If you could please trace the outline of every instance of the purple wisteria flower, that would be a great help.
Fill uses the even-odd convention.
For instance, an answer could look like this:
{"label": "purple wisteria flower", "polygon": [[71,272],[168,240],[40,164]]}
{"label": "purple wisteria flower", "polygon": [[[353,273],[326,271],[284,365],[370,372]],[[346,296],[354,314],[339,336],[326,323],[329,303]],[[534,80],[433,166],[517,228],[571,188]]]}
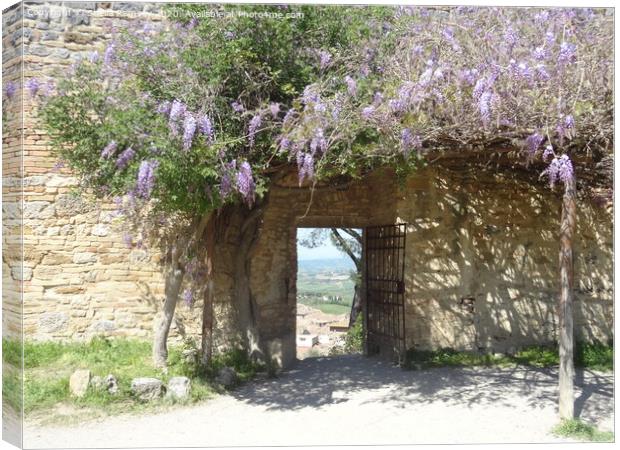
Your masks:
{"label": "purple wisteria flower", "polygon": [[197,126],[197,122],[193,114],[187,113],[186,112],[185,117],[183,124],[183,148],[185,151],[189,150],[192,144],[193,140],[196,130]]}
{"label": "purple wisteria flower", "polygon": [[375,107],[372,105],[370,105],[362,109],[362,115],[365,119],[369,119],[375,111]]}
{"label": "purple wisteria flower", "polygon": [[320,63],[320,67],[322,70],[328,67],[332,59],[332,55],[329,52],[322,50],[319,53]]}
{"label": "purple wisteria flower", "polygon": [[231,102],[231,106],[235,112],[239,113],[243,112],[245,108],[244,108],[242,104],[236,101]]}
{"label": "purple wisteria flower", "polygon": [[309,153],[297,152],[298,177],[300,186],[303,184],[304,180],[309,179],[309,180],[313,179],[314,175],[314,159],[313,154]]}
{"label": "purple wisteria flower", "polygon": [[133,244],[133,239],[131,235],[127,233],[124,233],[123,236],[123,241],[127,248],[132,248]]}
{"label": "purple wisteria flower", "polygon": [[150,198],[155,182],[155,172],[159,165],[159,161],[155,160],[146,160],[141,162],[138,172],[135,193],[139,198],[148,199]]}
{"label": "purple wisteria flower", "polygon": [[351,77],[347,75],[345,78],[345,81],[347,85],[347,88],[348,92],[351,96],[355,96],[357,92],[357,84],[355,80]]}
{"label": "purple wisteria flower", "polygon": [[573,137],[573,133],[575,124],[574,119],[572,115],[568,115],[563,117],[561,117],[556,127],[556,131],[558,135],[559,139],[561,143],[567,138],[571,139]]}
{"label": "purple wisteria flower", "polygon": [[485,127],[489,125],[491,118],[491,102],[493,95],[490,91],[485,91],[480,97],[478,101],[478,107],[483,124]]}
{"label": "purple wisteria flower", "polygon": [[205,114],[198,119],[198,128],[202,134],[206,137],[209,143],[212,143],[214,140],[214,130],[210,118]]}
{"label": "purple wisteria flower", "polygon": [[373,97],[373,103],[377,105],[382,103],[384,99],[383,94],[380,92],[375,92],[374,96]]}
{"label": "purple wisteria flower", "polygon": [[253,146],[255,141],[255,137],[258,127],[261,125],[262,121],[260,114],[256,114],[250,121],[248,128],[248,132],[249,146]]}
{"label": "purple wisteria flower", "polygon": [[548,58],[548,52],[543,45],[538,47],[536,47],[532,54],[533,58],[539,61],[542,61]]}
{"label": "purple wisteria flower", "polygon": [[40,87],[40,82],[35,78],[30,78],[25,84],[26,90],[27,88],[32,98],[36,97],[37,94],[41,86]]}
{"label": "purple wisteria flower", "polygon": [[552,145],[547,145],[542,155],[543,161],[547,162],[550,159],[555,157],[555,154]]}
{"label": "purple wisteria flower", "polygon": [[239,171],[237,174],[236,183],[236,187],[246,203],[250,206],[253,204],[255,197],[255,183],[253,178],[252,169],[250,165],[246,160],[240,166]]}
{"label": "purple wisteria flower", "polygon": [[191,290],[189,289],[185,289],[182,294],[182,296],[183,300],[188,307],[190,307],[193,303],[193,294]]}
{"label": "purple wisteria flower", "polygon": [[279,139],[279,147],[281,152],[283,152],[289,149],[290,148],[292,143],[290,139],[284,136],[281,136]]}
{"label": "purple wisteria flower", "polygon": [[187,110],[187,106],[182,102],[178,100],[174,100],[171,106],[169,116],[169,126],[172,133],[176,135],[179,131],[178,129],[179,123],[183,118]]}
{"label": "purple wisteria flower", "polygon": [[221,197],[224,198],[228,197],[233,191],[232,180],[231,176],[236,170],[237,165],[236,160],[233,160],[228,163],[224,164],[224,171],[220,183],[220,187],[219,192]]}
{"label": "purple wisteria flower", "polygon": [[129,147],[123,151],[119,156],[116,161],[116,166],[119,170],[123,170],[135,156],[135,151],[130,147]]}
{"label": "purple wisteria flower", "polygon": [[558,181],[560,181],[566,184],[574,178],[574,170],[572,162],[566,153],[558,157],[554,157],[545,171],[543,171],[543,175],[547,175],[549,179],[550,185],[553,188]]}
{"label": "purple wisteria flower", "polygon": [[560,46],[560,51],[558,57],[558,64],[563,65],[573,62],[576,58],[576,45],[566,42],[562,42]]}
{"label": "purple wisteria flower", "polygon": [[94,51],[89,54],[89,59],[90,63],[94,64],[98,62],[99,58],[99,53],[96,51]]}
{"label": "purple wisteria flower", "polygon": [[316,103],[320,101],[319,96],[314,86],[308,85],[304,90],[302,97],[302,101],[304,105],[307,105],[311,103]]}
{"label": "purple wisteria flower", "polygon": [[551,78],[544,64],[538,64],[536,67],[536,79],[543,82],[547,81]]}
{"label": "purple wisteria flower", "polygon": [[465,69],[460,71],[459,70],[458,77],[459,81],[463,84],[469,85],[472,86],[476,81],[475,77],[477,72],[475,69]]}
{"label": "purple wisteria flower", "polygon": [[421,148],[422,144],[421,138],[417,135],[414,135],[411,129],[406,128],[401,131],[401,147],[404,155],[407,157],[412,149],[418,150]]}
{"label": "purple wisteria flower", "polygon": [[551,45],[554,44],[556,40],[555,35],[552,31],[547,31],[545,34],[545,39],[547,43],[547,44]]}
{"label": "purple wisteria flower", "polygon": [[114,141],[110,141],[104,148],[101,152],[100,156],[104,159],[108,159],[114,155],[114,154],[117,150],[117,143]]}
{"label": "purple wisteria flower", "polygon": [[270,107],[270,111],[273,118],[276,119],[280,111],[280,107],[279,103],[271,103],[269,109]]}
{"label": "purple wisteria flower", "polygon": [[104,60],[103,60],[105,65],[108,66],[111,64],[114,58],[115,54],[115,45],[114,43],[110,43],[106,48],[104,54]]}
{"label": "purple wisteria flower", "polygon": [[509,50],[512,50],[518,41],[518,36],[514,29],[512,27],[508,27],[505,32],[504,35],[504,40]]}
{"label": "purple wisteria flower", "polygon": [[313,156],[318,149],[324,154],[327,149],[327,142],[324,136],[324,131],[319,127],[315,132],[315,134],[311,141],[310,146]]}
{"label": "purple wisteria flower", "polygon": [[529,159],[533,158],[544,139],[544,137],[539,133],[534,133],[526,138],[526,143],[528,154]]}
{"label": "purple wisteria flower", "polygon": [[164,101],[160,103],[159,103],[156,109],[156,112],[163,115],[168,116],[170,112],[171,108],[171,102],[167,100]]}
{"label": "purple wisteria flower", "polygon": [[285,115],[283,119],[282,124],[284,126],[288,125],[292,118],[295,113],[295,109],[294,108],[290,108]]}
{"label": "purple wisteria flower", "polygon": [[8,99],[12,99],[15,94],[17,90],[17,85],[14,81],[10,81],[6,83],[5,88],[5,93]]}

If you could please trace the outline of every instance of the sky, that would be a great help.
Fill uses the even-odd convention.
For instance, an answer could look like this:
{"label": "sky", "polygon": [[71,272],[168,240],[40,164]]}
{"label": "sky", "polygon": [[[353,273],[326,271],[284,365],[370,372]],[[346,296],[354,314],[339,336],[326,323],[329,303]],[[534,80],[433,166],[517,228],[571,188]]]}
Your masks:
{"label": "sky", "polygon": [[[297,248],[298,260],[332,259],[339,259],[347,256],[337,250],[335,246],[332,245],[330,239],[325,239],[325,245],[311,249],[302,246],[297,243]],[[298,243],[300,239],[307,238],[310,233],[312,232],[313,228],[298,228],[297,233]]]}

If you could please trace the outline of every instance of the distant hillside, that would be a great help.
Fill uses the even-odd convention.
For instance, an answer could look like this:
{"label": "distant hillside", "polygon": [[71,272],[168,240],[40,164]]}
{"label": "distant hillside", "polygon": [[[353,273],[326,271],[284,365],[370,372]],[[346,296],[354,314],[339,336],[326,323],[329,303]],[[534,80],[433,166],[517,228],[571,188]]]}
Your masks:
{"label": "distant hillside", "polygon": [[332,271],[346,271],[355,270],[355,266],[350,258],[333,258],[329,259],[322,259],[300,260],[298,262],[298,271],[309,272]]}

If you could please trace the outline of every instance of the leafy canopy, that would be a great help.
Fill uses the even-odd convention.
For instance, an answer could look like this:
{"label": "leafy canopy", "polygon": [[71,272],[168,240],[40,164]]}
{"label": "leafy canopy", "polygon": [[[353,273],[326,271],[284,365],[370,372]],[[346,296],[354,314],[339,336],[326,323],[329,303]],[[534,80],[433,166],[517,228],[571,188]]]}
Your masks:
{"label": "leafy canopy", "polygon": [[592,157],[609,151],[612,137],[612,19],[604,10],[564,9],[350,7],[330,6],[176,5],[176,22],[132,22],[127,30],[111,30],[114,37],[102,55],[95,54],[75,67],[70,76],[58,80],[57,92],[43,101],[42,116],[59,154],[96,194],[116,196],[121,211],[177,212],[199,215],[231,202],[243,201],[251,206],[268,187],[269,176],[284,166],[297,165],[300,183],[343,176],[356,177],[377,166],[390,165],[403,174],[419,165],[430,150],[451,148],[461,151],[502,145],[520,149],[528,163],[541,158],[549,164],[546,172],[552,184],[574,176],[570,154],[579,153]]}

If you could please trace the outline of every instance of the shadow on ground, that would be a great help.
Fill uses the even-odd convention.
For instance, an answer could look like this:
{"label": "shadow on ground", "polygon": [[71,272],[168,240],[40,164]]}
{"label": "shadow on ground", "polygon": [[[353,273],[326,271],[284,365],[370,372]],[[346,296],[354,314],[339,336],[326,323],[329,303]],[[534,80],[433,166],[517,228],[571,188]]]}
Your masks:
{"label": "shadow on ground", "polygon": [[[401,408],[440,402],[450,405],[478,406],[489,404],[511,407],[524,402],[531,408],[544,408],[557,403],[557,368],[539,368],[527,366],[462,368],[452,367],[407,371],[379,359],[353,355],[346,356],[310,358],[297,362],[294,368],[281,374],[278,378],[251,383],[233,392],[234,397],[247,403],[264,406],[271,410],[294,410],[308,407],[313,408],[349,401],[350,397],[360,394],[364,395],[363,402],[374,402],[389,403]],[[575,383],[576,414],[583,419],[596,422],[613,414],[613,375],[578,369]]]}

